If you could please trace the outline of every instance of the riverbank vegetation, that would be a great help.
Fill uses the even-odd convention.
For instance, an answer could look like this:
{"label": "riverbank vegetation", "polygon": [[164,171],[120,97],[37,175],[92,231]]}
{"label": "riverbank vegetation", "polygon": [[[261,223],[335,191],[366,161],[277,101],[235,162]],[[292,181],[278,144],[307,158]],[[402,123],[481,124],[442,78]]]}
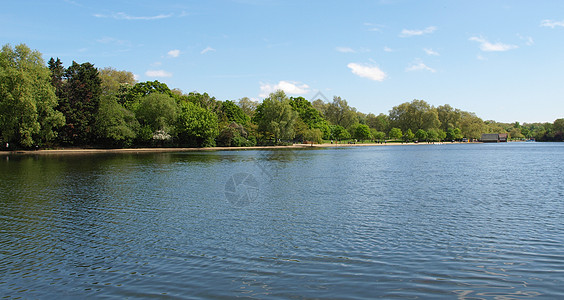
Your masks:
{"label": "riverbank vegetation", "polygon": [[0,53],[0,141],[3,148],[99,147],[104,148],[145,147],[188,147],[276,145],[295,142],[350,141],[383,141],[388,139],[408,141],[478,140],[482,133],[508,133],[511,139],[535,139],[539,141],[564,141],[564,118],[550,123],[500,123],[489,120],[484,121],[475,114],[454,108],[447,104],[435,107],[422,100],[406,102],[392,108],[388,114],[365,114],[350,106],[346,100],[336,96],[329,103],[317,98],[311,102],[302,97],[288,97],[282,90],[272,93],[260,103],[247,98],[232,100],[219,100],[205,93],[192,92],[186,93],[158,81],[137,82],[131,72],[116,70],[110,67],[98,68],[88,62],[82,63],[72,62],[67,68],[59,58],[51,58],[46,65],[40,52],[31,50],[24,44],[13,47],[5,44]]}

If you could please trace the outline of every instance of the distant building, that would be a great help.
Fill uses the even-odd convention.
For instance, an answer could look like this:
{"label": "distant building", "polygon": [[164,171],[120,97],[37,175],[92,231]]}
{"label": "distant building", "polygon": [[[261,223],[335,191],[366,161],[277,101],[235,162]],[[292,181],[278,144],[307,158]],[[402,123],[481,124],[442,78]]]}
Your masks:
{"label": "distant building", "polygon": [[508,134],[506,133],[499,134],[495,133],[497,134],[482,134],[480,141],[484,143],[490,143],[507,142],[508,140]]}

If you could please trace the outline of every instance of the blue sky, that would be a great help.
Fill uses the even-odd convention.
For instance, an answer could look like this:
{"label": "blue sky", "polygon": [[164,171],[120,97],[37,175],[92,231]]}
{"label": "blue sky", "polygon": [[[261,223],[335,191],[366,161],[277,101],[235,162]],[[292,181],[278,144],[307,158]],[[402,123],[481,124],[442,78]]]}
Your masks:
{"label": "blue sky", "polygon": [[139,81],[158,80],[186,92],[206,92],[220,100],[236,100],[245,96],[259,100],[279,87],[292,96],[302,96],[309,100],[320,91],[329,100],[336,95],[346,99],[350,105],[365,113],[387,113],[394,105],[420,98],[435,106],[446,104],[475,113],[483,119],[504,122],[551,122],[564,116],[564,1],[404,1],[400,0],[314,1],[249,0],[217,1],[148,1],[15,0],[3,1],[0,13],[0,44],[24,44],[42,52],[46,61],[51,57],[59,57],[67,67],[72,61],[93,63],[98,67],[112,67],[133,72]]}

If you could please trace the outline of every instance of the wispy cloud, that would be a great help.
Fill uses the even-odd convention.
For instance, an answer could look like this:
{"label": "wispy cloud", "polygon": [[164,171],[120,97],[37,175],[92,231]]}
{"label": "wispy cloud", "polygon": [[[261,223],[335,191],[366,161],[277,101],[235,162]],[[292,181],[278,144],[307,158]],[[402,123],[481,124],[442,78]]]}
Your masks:
{"label": "wispy cloud", "polygon": [[200,54],[205,54],[209,52],[213,52],[217,50],[209,46],[207,47],[200,52]]}
{"label": "wispy cloud", "polygon": [[351,69],[352,73],[360,77],[366,78],[377,81],[382,81],[387,77],[386,73],[376,66],[364,64],[354,63],[350,63],[346,66]]}
{"label": "wispy cloud", "polygon": [[564,20],[562,21],[557,21],[551,20],[545,19],[547,20],[542,20],[540,26],[545,27],[555,28],[556,27],[564,27]]}
{"label": "wispy cloud", "polygon": [[368,22],[363,23],[363,25],[369,28],[366,30],[370,31],[381,32],[383,27],[384,27],[383,25],[370,23]]}
{"label": "wispy cloud", "polygon": [[167,56],[173,58],[177,58],[180,54],[181,53],[180,50],[176,49],[172,50],[171,49],[168,53],[167,51]]}
{"label": "wispy cloud", "polygon": [[104,14],[94,14],[94,17],[101,18],[112,18],[118,20],[156,20],[169,18],[173,16],[173,14],[161,14],[153,16],[133,16],[122,12],[118,12],[116,13],[112,13],[108,15]]}
{"label": "wispy cloud", "polygon": [[391,48],[386,46],[387,47],[385,47],[382,49],[386,52],[391,52],[395,51]]}
{"label": "wispy cloud", "polygon": [[122,40],[115,38],[106,36],[96,40],[96,42],[103,44],[108,44],[125,45],[130,46],[131,44],[131,42],[126,40]]}
{"label": "wispy cloud", "polygon": [[149,70],[145,72],[145,75],[149,77],[172,77],[173,74],[164,70]]}
{"label": "wispy cloud", "polygon": [[353,49],[349,47],[336,47],[336,51],[343,53],[355,53],[357,52]]}
{"label": "wispy cloud", "polygon": [[413,30],[403,29],[400,34],[400,37],[406,37],[419,36],[427,34],[430,34],[437,30],[437,27],[434,26],[430,26],[426,28],[421,30]]}
{"label": "wispy cloud", "polygon": [[436,72],[436,70],[426,65],[421,61],[417,60],[417,61],[406,68],[407,73],[408,72],[417,71],[428,71],[434,73]]}
{"label": "wispy cloud", "polygon": [[304,94],[308,92],[310,87],[306,84],[294,81],[286,81],[282,80],[275,84],[264,83],[260,82],[260,88],[261,92],[258,97],[268,97],[269,94],[278,90],[283,90],[286,94],[295,95],[300,94]]}
{"label": "wispy cloud", "polygon": [[425,48],[423,49],[426,54],[432,56],[439,56],[440,54],[432,49],[428,48]]}
{"label": "wispy cloud", "polygon": [[500,52],[507,51],[513,49],[518,48],[518,46],[509,44],[500,43],[500,42],[496,43],[492,43],[482,37],[472,37],[468,39],[471,41],[475,41],[479,43],[480,43],[480,49],[485,52]]}
{"label": "wispy cloud", "polygon": [[518,35],[518,36],[521,40],[525,41],[525,45],[530,46],[532,46],[534,43],[534,41],[532,37],[528,36],[524,36]]}

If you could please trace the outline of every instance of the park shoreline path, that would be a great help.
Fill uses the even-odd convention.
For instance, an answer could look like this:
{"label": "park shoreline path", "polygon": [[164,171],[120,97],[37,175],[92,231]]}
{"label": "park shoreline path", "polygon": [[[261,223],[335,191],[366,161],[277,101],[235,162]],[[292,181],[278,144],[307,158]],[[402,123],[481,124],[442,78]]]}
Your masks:
{"label": "park shoreline path", "polygon": [[[95,148],[91,149],[87,148],[68,148],[37,150],[24,150],[0,151],[0,155],[54,155],[77,154],[115,153],[129,153],[133,154],[150,153],[179,152],[217,151],[257,150],[284,149],[330,148],[333,147],[355,147],[378,146],[419,145],[432,145],[434,144],[420,143],[384,143],[386,144],[376,143],[338,144],[326,144],[295,144],[287,146],[263,146],[241,147],[215,147],[193,148],[135,148],[113,149],[101,149]],[[449,142],[443,143],[436,143],[433,145],[454,144],[461,144],[458,142],[453,143]]]}

